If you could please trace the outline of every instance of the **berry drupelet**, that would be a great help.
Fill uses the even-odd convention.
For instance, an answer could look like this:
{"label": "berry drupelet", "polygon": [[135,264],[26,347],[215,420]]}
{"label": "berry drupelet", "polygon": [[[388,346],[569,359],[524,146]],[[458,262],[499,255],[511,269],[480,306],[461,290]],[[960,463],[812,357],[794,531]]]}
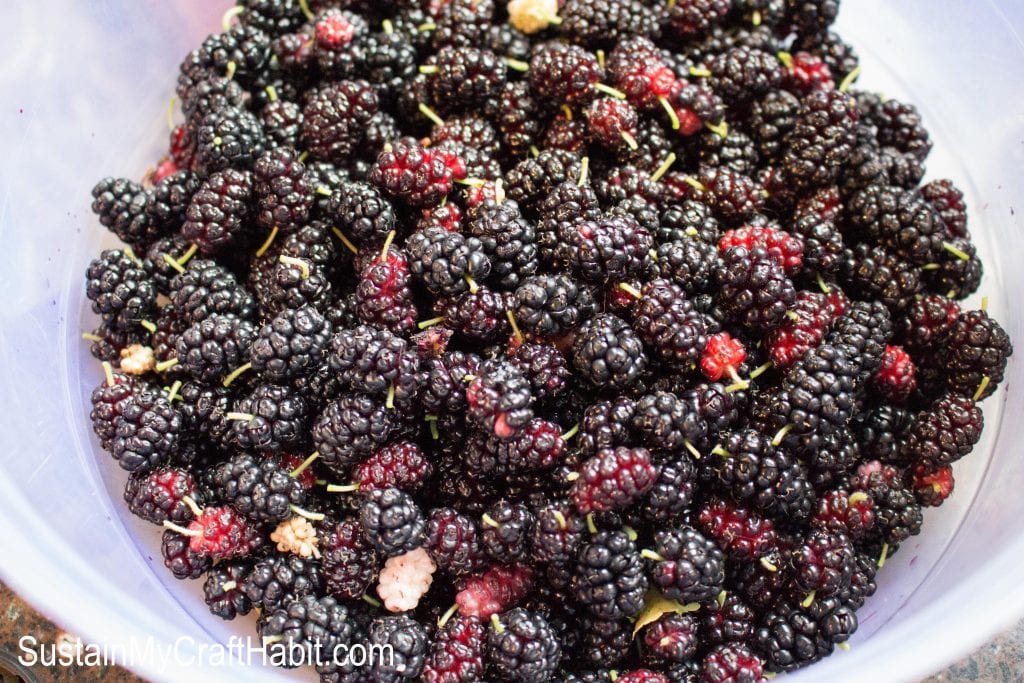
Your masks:
{"label": "berry drupelet", "polygon": [[183,236],[198,246],[201,252],[208,255],[219,252],[239,239],[251,212],[250,204],[253,192],[253,177],[250,171],[228,168],[210,175],[193,196],[186,212],[186,218],[181,231]]}
{"label": "berry drupelet", "polygon": [[123,331],[137,328],[141,322],[155,315],[157,293],[145,263],[135,258],[127,252],[119,250],[106,250],[90,263],[86,273],[86,296],[92,303],[92,310],[101,316],[106,324]]}
{"label": "berry drupelet", "polygon": [[726,315],[732,320],[749,328],[767,330],[777,327],[784,321],[786,312],[795,302],[796,292],[792,282],[787,278],[781,265],[769,256],[767,250],[757,247],[750,250],[741,246],[728,248],[723,255],[717,274],[719,286],[718,299]]}
{"label": "berry drupelet", "polygon": [[326,406],[320,415],[313,423],[311,436],[313,443],[320,455],[320,459],[331,471],[344,478],[349,477],[349,468],[404,431],[404,427],[400,418],[395,411],[387,408],[382,400],[364,394],[346,394]]}
{"label": "berry drupelet", "polygon": [[586,540],[579,550],[572,582],[576,599],[593,617],[607,620],[627,618],[637,615],[642,609],[648,582],[643,570],[643,560],[635,544],[624,531],[601,531]]}
{"label": "berry drupelet", "polygon": [[256,561],[251,571],[241,583],[241,589],[255,606],[266,611],[271,611],[293,600],[309,595],[320,593],[324,589],[320,562],[316,560],[304,559],[292,553],[273,553]]}
{"label": "berry drupelet", "polygon": [[648,360],[641,341],[625,321],[612,314],[598,314],[585,323],[577,333],[573,346],[572,358],[574,367],[582,377],[597,387],[621,390],[630,388],[636,384],[647,368]]}
{"label": "berry drupelet", "polygon": [[396,488],[370,490],[360,506],[359,518],[365,540],[387,556],[392,556],[413,550],[420,546],[423,540],[426,524],[422,512],[413,500],[408,495]]}
{"label": "berry drupelet", "polygon": [[466,178],[465,166],[456,155],[440,150],[400,142],[389,151],[384,151],[377,159],[370,173],[369,180],[384,191],[388,196],[401,200],[414,209],[436,206],[452,189],[454,180]]}
{"label": "berry drupelet", "polygon": [[553,629],[540,614],[530,612],[522,608],[516,608],[498,617],[494,617],[487,637],[489,660],[502,680],[530,683],[542,683],[549,680],[557,668],[561,654],[561,647]]}
{"label": "berry drupelet", "polygon": [[101,179],[92,189],[93,201],[91,207],[100,222],[124,242],[136,249],[143,250],[161,235],[161,223],[152,221],[149,211],[154,201],[153,196],[139,184],[127,179],[108,178]]}
{"label": "berry drupelet", "polygon": [[532,397],[529,382],[515,365],[509,362],[493,361],[486,361],[480,365],[477,375],[466,387],[467,415],[476,424],[500,439],[509,439],[516,435],[533,418]]}
{"label": "berry drupelet", "polygon": [[953,394],[947,394],[916,415],[899,446],[900,455],[907,461],[926,464],[935,467],[952,464],[970,453],[980,438],[984,424],[983,414],[979,406],[971,399]]}
{"label": "berry drupelet", "polygon": [[573,504],[580,513],[585,514],[595,511],[603,511],[626,508],[636,502],[653,487],[658,475],[658,468],[652,464],[649,452],[642,448],[616,447],[601,450],[582,464],[579,478],[573,483],[571,494]]}
{"label": "berry drupelet", "polygon": [[194,476],[187,470],[175,467],[166,467],[130,475],[124,489],[124,500],[133,514],[152,523],[160,525],[166,520],[178,524],[187,523],[193,519],[193,512],[184,499],[187,495],[195,501],[201,498]]}
{"label": "berry drupelet", "polygon": [[485,671],[485,645],[487,633],[486,627],[477,620],[471,617],[455,616],[435,633],[421,676],[425,683],[458,683],[481,680]]}
{"label": "berry drupelet", "polygon": [[994,393],[1003,379],[1009,356],[1014,352],[1008,336],[1001,326],[983,310],[962,313],[952,328],[941,352],[939,366],[946,369],[946,383],[952,391],[979,400],[986,398]]}
{"label": "berry drupelet", "polygon": [[322,555],[322,575],[326,592],[338,600],[353,600],[361,598],[367,591],[377,575],[379,564],[379,557],[376,549],[363,538],[361,526],[357,520],[350,518],[331,524],[320,535],[319,549]]}
{"label": "berry drupelet", "polygon": [[270,151],[256,159],[253,169],[253,188],[257,203],[255,218],[262,227],[269,230],[275,227],[284,232],[293,232],[306,224],[314,202],[314,186],[302,163],[298,161],[298,154],[293,150],[281,147]]}
{"label": "berry drupelet", "polygon": [[663,362],[682,368],[698,361],[708,342],[709,322],[703,314],[695,310],[683,289],[669,280],[656,279],[647,283],[641,288],[639,297],[631,309],[633,327],[647,348]]}
{"label": "berry drupelet", "polygon": [[255,327],[249,322],[232,315],[212,314],[206,318],[194,323],[182,332],[175,344],[175,352],[178,363],[195,380],[209,384],[217,382],[248,361],[251,346],[256,337]]}
{"label": "berry drupelet", "polygon": [[301,443],[305,439],[309,418],[309,404],[299,393],[289,387],[271,384],[260,384],[236,401],[231,415],[226,416],[232,423],[231,441],[243,449],[253,449],[266,453],[276,453]]}
{"label": "berry drupelet", "polygon": [[446,111],[471,111],[478,110],[501,91],[507,77],[507,66],[505,61],[489,50],[466,46],[445,46],[427,61],[427,88],[433,103]]}
{"label": "berry drupelet", "polygon": [[375,91],[367,81],[356,80],[333,83],[317,91],[304,106],[301,141],[313,159],[341,165],[345,165],[362,139],[363,132],[378,109],[379,102]]}
{"label": "berry drupelet", "polygon": [[722,590],[725,580],[725,557],[716,544],[691,527],[683,527],[658,530],[654,536],[654,550],[645,550],[641,553],[649,562],[649,574],[652,584],[658,587],[667,597],[682,603],[713,601]]}

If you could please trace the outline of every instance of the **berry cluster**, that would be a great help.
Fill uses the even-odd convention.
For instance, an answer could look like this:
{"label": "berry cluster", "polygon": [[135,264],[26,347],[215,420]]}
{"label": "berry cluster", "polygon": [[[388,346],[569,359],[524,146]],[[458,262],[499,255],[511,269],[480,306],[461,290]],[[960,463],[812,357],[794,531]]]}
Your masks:
{"label": "berry cluster", "polygon": [[271,651],[328,651],[337,644],[390,645],[395,657],[359,668],[327,660],[316,663],[322,681],[471,683],[475,681],[755,681],[818,661],[850,637],[885,559],[922,528],[922,507],[940,505],[953,491],[955,462],[971,453],[983,430],[979,402],[998,390],[1012,349],[1008,335],[986,311],[960,309],[982,280],[962,193],[948,179],[922,183],[931,141],[914,106],[856,89],[857,55],[829,29],[839,7],[835,0],[448,0],[419,3],[246,0],[181,65],[177,90],[182,115],[165,158],[141,182],[108,177],[94,186],[92,210],[125,246],[105,251],[87,266],[86,293],[99,320],[90,349],[104,364],[104,379],[92,394],[92,425],[101,444],[129,474],[123,497],[132,513],[163,528],[162,556],[176,578],[203,578],[206,603],[225,620],[257,610],[259,635]]}

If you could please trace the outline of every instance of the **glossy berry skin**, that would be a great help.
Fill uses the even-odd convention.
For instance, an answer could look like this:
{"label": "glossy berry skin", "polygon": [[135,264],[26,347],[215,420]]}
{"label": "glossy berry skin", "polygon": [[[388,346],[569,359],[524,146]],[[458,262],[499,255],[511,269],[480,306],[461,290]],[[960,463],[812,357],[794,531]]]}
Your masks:
{"label": "glossy berry skin", "polygon": [[370,490],[360,507],[359,517],[365,539],[381,552],[389,557],[414,550],[421,545],[426,527],[425,520],[421,511],[409,496],[396,488]]}
{"label": "glossy berry skin", "polygon": [[946,297],[937,295],[927,295],[912,305],[903,319],[900,331],[905,348],[912,353],[937,349],[949,336],[961,313],[959,305]]}
{"label": "glossy berry skin", "polygon": [[936,466],[948,465],[969,454],[980,438],[984,423],[983,413],[976,403],[969,398],[948,394],[938,400],[925,410],[919,412],[900,446],[901,455],[911,461]]}
{"label": "glossy berry skin", "polygon": [[736,370],[744,361],[747,355],[742,343],[723,332],[710,337],[700,361],[701,369],[705,376],[712,381],[717,381],[727,374],[736,374]]}
{"label": "glossy berry skin", "polygon": [[194,516],[191,509],[182,499],[187,495],[194,500],[201,498],[193,475],[187,470],[171,467],[157,469],[147,473],[133,474],[127,480],[124,491],[124,499],[132,513],[141,518],[156,524],[161,524],[166,520],[179,524],[190,522]]}
{"label": "glossy berry skin", "polygon": [[737,507],[721,499],[712,499],[699,511],[699,521],[704,532],[714,539],[730,558],[738,560],[753,561],[770,553],[776,546],[777,538],[774,526],[770,520],[765,520],[742,508]]}
{"label": "glossy berry skin", "polygon": [[611,280],[621,281],[640,271],[649,256],[648,252],[654,244],[648,231],[631,218],[610,218],[605,220],[579,224],[569,235],[574,250],[572,259],[574,268],[583,279],[597,284]]}
{"label": "glossy berry skin", "polygon": [[860,496],[842,489],[826,492],[819,499],[817,509],[811,521],[812,526],[828,531],[841,533],[855,540],[864,536],[873,529],[875,518],[875,504],[871,497],[861,492]]}
{"label": "glossy berry skin", "polygon": [[763,675],[763,662],[754,652],[745,645],[737,644],[729,644],[717,647],[706,655],[702,667],[702,676],[701,680],[707,683],[761,683],[766,680]]}
{"label": "glossy berry skin", "polygon": [[648,585],[647,579],[643,571],[643,561],[635,545],[623,531],[601,531],[582,545],[578,553],[573,583],[576,598],[589,613],[598,619],[620,619],[637,615],[643,607],[643,597]]}
{"label": "glossy berry skin", "polygon": [[485,666],[485,648],[487,628],[475,618],[463,616],[455,616],[436,633],[421,676],[425,683],[460,683],[479,680],[483,677]]}
{"label": "glossy berry skin", "polygon": [[618,447],[600,451],[586,461],[581,469],[579,478],[574,482],[571,494],[573,504],[580,513],[585,514],[595,511],[603,511],[628,507],[654,486],[658,470],[651,462],[647,449]]}
{"label": "glossy berry skin", "polygon": [[532,398],[528,381],[523,376],[512,364],[490,361],[481,365],[476,378],[471,381],[466,390],[468,414],[471,419],[500,439],[509,439],[516,435],[529,421],[534,413],[530,406]]}
{"label": "glossy berry skin", "polygon": [[461,576],[471,574],[481,569],[486,562],[479,541],[479,533],[475,521],[451,508],[436,508],[430,512],[425,534],[424,546],[431,557],[440,569],[454,576]]}
{"label": "glossy berry skin", "polygon": [[398,199],[415,208],[425,208],[435,206],[453,189],[453,180],[466,178],[464,165],[453,156],[441,151],[400,143],[391,152],[385,151],[379,156],[370,175],[370,181],[384,190],[386,194]]}
{"label": "glossy berry skin", "polygon": [[931,506],[939,506],[952,494],[954,487],[954,480],[952,469],[948,464],[934,469],[922,463],[914,468],[912,475],[912,485],[916,498],[922,505]]}
{"label": "glossy berry skin", "polygon": [[188,526],[189,531],[197,534],[190,537],[189,547],[192,552],[209,557],[215,561],[248,556],[264,542],[257,528],[243,518],[231,508],[224,506],[206,508],[201,515],[194,519]]}
{"label": "glossy berry skin", "polygon": [[722,590],[725,579],[725,558],[714,542],[708,539],[691,527],[681,527],[677,529],[663,529],[656,532],[654,554],[647,556],[651,563],[650,576],[652,582],[668,597],[681,603],[703,602],[715,599]]}
{"label": "glossy berry skin", "polygon": [[816,531],[809,534],[791,553],[790,560],[796,582],[801,589],[825,597],[833,595],[848,587],[855,567],[854,549],[849,539],[840,534]]}
{"label": "glossy berry skin", "polygon": [[698,623],[696,618],[688,614],[666,614],[653,623],[643,628],[640,638],[641,657],[644,661],[661,665],[684,662],[692,658],[696,653],[698,645]]}
{"label": "glossy berry skin", "polygon": [[881,363],[873,379],[877,391],[888,401],[896,404],[905,402],[916,389],[917,385],[915,366],[912,359],[908,353],[900,347],[891,345],[886,347]]}
{"label": "glossy berry skin", "polygon": [[399,441],[387,445],[377,451],[367,460],[357,466],[353,472],[353,482],[359,485],[360,492],[393,487],[408,491],[418,490],[433,472],[433,465],[424,455],[420,447],[414,443],[406,441]]}
{"label": "glossy berry skin", "polygon": [[329,526],[326,530],[319,534],[322,569],[325,591],[339,600],[356,600],[366,594],[377,575],[380,559],[376,549],[363,539],[361,526],[357,520],[350,518]]}
{"label": "glossy berry skin", "polygon": [[561,655],[561,648],[553,630],[541,615],[518,608],[502,615],[497,623],[492,623],[487,637],[490,660],[502,680],[542,683],[548,680],[557,668]]}
{"label": "glossy berry skin", "polygon": [[774,227],[756,227],[752,226],[726,231],[719,241],[718,246],[721,253],[725,253],[728,249],[738,246],[744,247],[749,251],[755,248],[760,248],[765,250],[768,256],[782,266],[787,275],[792,276],[798,273],[802,266],[804,245],[800,239]]}
{"label": "glossy berry skin", "polygon": [[456,600],[461,615],[479,618],[485,620],[490,618],[493,614],[506,611],[522,600],[528,592],[533,582],[533,570],[525,565],[494,566],[482,574],[467,579],[465,586],[457,595]]}

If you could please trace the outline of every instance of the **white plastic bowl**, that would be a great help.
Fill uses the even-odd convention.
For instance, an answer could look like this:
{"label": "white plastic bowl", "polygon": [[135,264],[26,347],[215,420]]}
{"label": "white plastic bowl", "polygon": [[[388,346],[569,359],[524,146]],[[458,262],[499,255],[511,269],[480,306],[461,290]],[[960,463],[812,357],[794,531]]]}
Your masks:
{"label": "white plastic bowl", "polygon": [[[158,529],[130,518],[119,497],[125,476],[95,444],[88,422],[88,394],[102,376],[79,336],[94,325],[82,293],[82,274],[87,261],[110,240],[89,211],[89,189],[105,174],[140,176],[167,144],[165,113],[180,59],[209,32],[216,30],[227,3],[187,0],[6,0],[0,8],[0,43],[6,47],[0,71],[3,199],[0,203],[0,293],[0,576],[34,605],[89,642],[117,644],[151,636],[159,643],[178,643],[185,658],[201,645],[251,633],[251,623],[225,623],[207,613],[197,585],[175,581],[161,564]],[[859,49],[866,72],[861,84],[918,103],[937,141],[929,165],[930,177],[953,177],[969,196],[972,229],[986,263],[985,295],[1014,340],[1024,340],[1024,306],[1017,296],[1024,285],[1024,242],[1013,208],[1024,199],[1024,89],[1020,88],[1024,47],[1015,29],[1024,25],[1024,5],[1016,0],[846,0],[838,28]],[[1017,451],[1024,434],[1024,393],[1014,390],[1022,375],[1021,363],[1012,363],[1006,383],[986,405],[985,439],[973,455],[957,467],[957,492],[943,508],[927,512],[924,532],[907,543],[880,573],[879,592],[860,612],[861,627],[849,650],[786,679],[795,681],[913,680],[941,668],[1024,615],[1024,464]],[[177,663],[135,662],[136,671],[154,680],[273,680],[306,674],[227,666],[202,670]]]}

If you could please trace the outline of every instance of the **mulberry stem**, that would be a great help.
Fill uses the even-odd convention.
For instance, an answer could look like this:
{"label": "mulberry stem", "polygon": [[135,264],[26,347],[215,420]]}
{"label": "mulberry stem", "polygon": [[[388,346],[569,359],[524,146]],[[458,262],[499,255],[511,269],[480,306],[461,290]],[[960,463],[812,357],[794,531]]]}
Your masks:
{"label": "mulberry stem", "polygon": [[299,465],[289,473],[289,477],[294,478],[298,477],[315,461],[320,457],[319,451],[315,451]]}

